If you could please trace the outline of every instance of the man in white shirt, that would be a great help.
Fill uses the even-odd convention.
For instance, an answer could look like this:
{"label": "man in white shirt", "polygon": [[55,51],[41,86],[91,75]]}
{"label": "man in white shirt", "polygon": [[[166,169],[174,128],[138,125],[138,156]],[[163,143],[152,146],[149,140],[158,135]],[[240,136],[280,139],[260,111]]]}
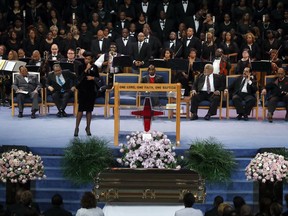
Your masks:
{"label": "man in white shirt", "polygon": [[175,212],[175,216],[203,216],[203,214],[201,210],[193,208],[191,207],[193,206],[195,202],[195,198],[193,194],[191,193],[187,193],[186,195],[185,193],[183,200],[185,208],[179,210]]}

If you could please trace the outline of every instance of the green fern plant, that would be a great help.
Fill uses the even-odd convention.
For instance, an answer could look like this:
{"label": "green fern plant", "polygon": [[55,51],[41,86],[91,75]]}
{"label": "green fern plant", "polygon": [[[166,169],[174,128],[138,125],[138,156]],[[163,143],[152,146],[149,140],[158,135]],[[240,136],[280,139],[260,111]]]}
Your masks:
{"label": "green fern plant", "polygon": [[187,153],[185,165],[186,168],[193,170],[200,174],[204,178],[209,181],[214,182],[224,182],[229,180],[232,172],[236,165],[235,159],[233,153],[223,148],[223,144],[214,138],[211,137],[207,139],[196,139],[191,145]]}
{"label": "green fern plant", "polygon": [[70,145],[68,147],[65,151],[62,163],[63,172],[64,176],[76,184],[84,184],[93,183],[93,179],[97,174],[105,169],[110,167],[113,163],[113,157],[112,153],[108,147],[108,141],[96,137],[85,139],[81,139],[77,138],[70,141]]}

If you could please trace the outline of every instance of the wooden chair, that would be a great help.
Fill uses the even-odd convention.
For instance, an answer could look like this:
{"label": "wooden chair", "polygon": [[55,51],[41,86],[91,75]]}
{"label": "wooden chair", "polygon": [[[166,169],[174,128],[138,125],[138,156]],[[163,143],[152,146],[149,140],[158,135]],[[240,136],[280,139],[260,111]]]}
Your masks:
{"label": "wooden chair", "polygon": [[[67,106],[72,106],[73,108],[73,114],[75,117],[78,111],[78,91],[76,88],[73,95],[73,97],[70,97],[69,102],[68,100]],[[44,102],[45,108],[45,114],[48,114],[50,106],[55,106],[55,104],[49,90],[46,87],[45,90],[45,104]]]}
{"label": "wooden chair", "polygon": [[[266,117],[266,114],[268,106],[268,99],[270,95],[268,91],[266,95],[262,95],[262,113],[263,121]],[[264,79],[264,86],[265,86],[269,83],[274,82],[277,77],[276,75],[266,75]],[[276,110],[286,110],[286,107],[284,102],[282,101],[280,101],[277,103]]]}
{"label": "wooden chair", "polygon": [[[171,84],[171,69],[167,68],[160,68],[156,67],[155,70],[156,70],[156,74],[162,76],[164,80],[164,84],[165,83]],[[159,102],[161,105],[166,106],[167,103],[170,103],[169,98],[168,98],[166,93],[159,93]],[[140,79],[139,77],[139,82],[141,82],[142,77],[143,77],[149,74],[148,69],[149,68],[140,68],[140,74],[139,72]],[[139,105],[142,106],[145,97],[139,95]]]}
{"label": "wooden chair", "polygon": [[[137,108],[139,105],[137,92],[132,92],[126,91],[128,92],[122,91],[119,96],[120,97],[119,102],[120,100],[120,108],[130,108],[132,107]],[[121,73],[119,74],[114,74],[114,79],[113,83],[139,83],[139,75],[137,74],[130,74],[132,73],[126,74]],[[110,108],[114,108],[114,100],[115,98],[113,86],[112,89],[106,90],[107,94],[106,98],[107,116],[108,117],[110,117]]]}
{"label": "wooden chair", "polygon": [[[18,103],[17,98],[13,89],[12,87],[11,92],[11,99],[12,97],[11,104],[12,116],[16,115],[15,114],[15,107],[18,107]],[[43,88],[41,88],[38,100],[39,102],[39,112],[42,116],[43,114],[43,97],[44,93],[43,92]],[[25,97],[24,106],[27,107],[32,107],[32,99],[27,97],[26,99]],[[38,81],[40,82],[40,73],[38,72],[29,72],[29,75],[37,76]],[[12,74],[12,81],[14,84],[15,77],[21,73],[17,72]]]}
{"label": "wooden chair", "polygon": [[[228,91],[226,98],[226,118],[229,119],[230,117],[230,109],[236,109],[233,103],[232,99],[230,99],[230,95]],[[230,75],[226,76],[226,88],[229,89],[229,87],[242,75]],[[255,109],[255,116],[258,121],[259,100],[259,91],[257,91],[255,96],[256,98],[256,103],[252,110],[252,115],[253,117],[253,112]]]}
{"label": "wooden chair", "polygon": [[[108,116],[107,115],[107,108],[106,104],[107,104],[106,100],[107,96],[106,98],[107,95],[106,90],[103,94],[103,96],[96,97],[94,105],[94,107],[103,107],[104,111],[104,117]],[[104,73],[100,73],[100,76],[103,80],[106,85],[108,85],[108,74]]]}

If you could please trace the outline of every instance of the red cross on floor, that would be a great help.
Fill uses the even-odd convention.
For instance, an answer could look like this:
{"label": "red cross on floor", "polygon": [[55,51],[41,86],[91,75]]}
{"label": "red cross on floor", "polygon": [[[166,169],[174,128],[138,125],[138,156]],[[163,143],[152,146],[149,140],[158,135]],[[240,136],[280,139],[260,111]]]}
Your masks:
{"label": "red cross on floor", "polygon": [[131,113],[132,115],[136,115],[143,116],[144,124],[144,129],[147,133],[150,130],[152,118],[154,116],[162,115],[165,113],[161,111],[156,111],[152,110],[151,100],[150,97],[146,97],[144,101],[144,109],[141,111],[132,111]]}

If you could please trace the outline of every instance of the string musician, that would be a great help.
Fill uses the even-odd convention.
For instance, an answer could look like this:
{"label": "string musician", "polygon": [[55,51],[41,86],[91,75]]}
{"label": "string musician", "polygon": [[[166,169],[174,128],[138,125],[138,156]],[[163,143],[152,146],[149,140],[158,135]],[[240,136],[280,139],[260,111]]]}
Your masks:
{"label": "string musician", "polygon": [[121,72],[119,67],[113,67],[113,59],[116,57],[118,57],[122,55],[119,53],[117,53],[117,49],[116,44],[112,43],[110,45],[109,52],[101,55],[99,57],[95,62],[95,65],[104,73],[108,73],[108,86],[111,87],[113,86],[113,74]]}
{"label": "string musician", "polygon": [[274,49],[273,49],[268,53],[270,54],[271,70],[271,74],[277,74],[278,69],[282,67],[282,61],[279,57],[278,59],[278,50]]}

